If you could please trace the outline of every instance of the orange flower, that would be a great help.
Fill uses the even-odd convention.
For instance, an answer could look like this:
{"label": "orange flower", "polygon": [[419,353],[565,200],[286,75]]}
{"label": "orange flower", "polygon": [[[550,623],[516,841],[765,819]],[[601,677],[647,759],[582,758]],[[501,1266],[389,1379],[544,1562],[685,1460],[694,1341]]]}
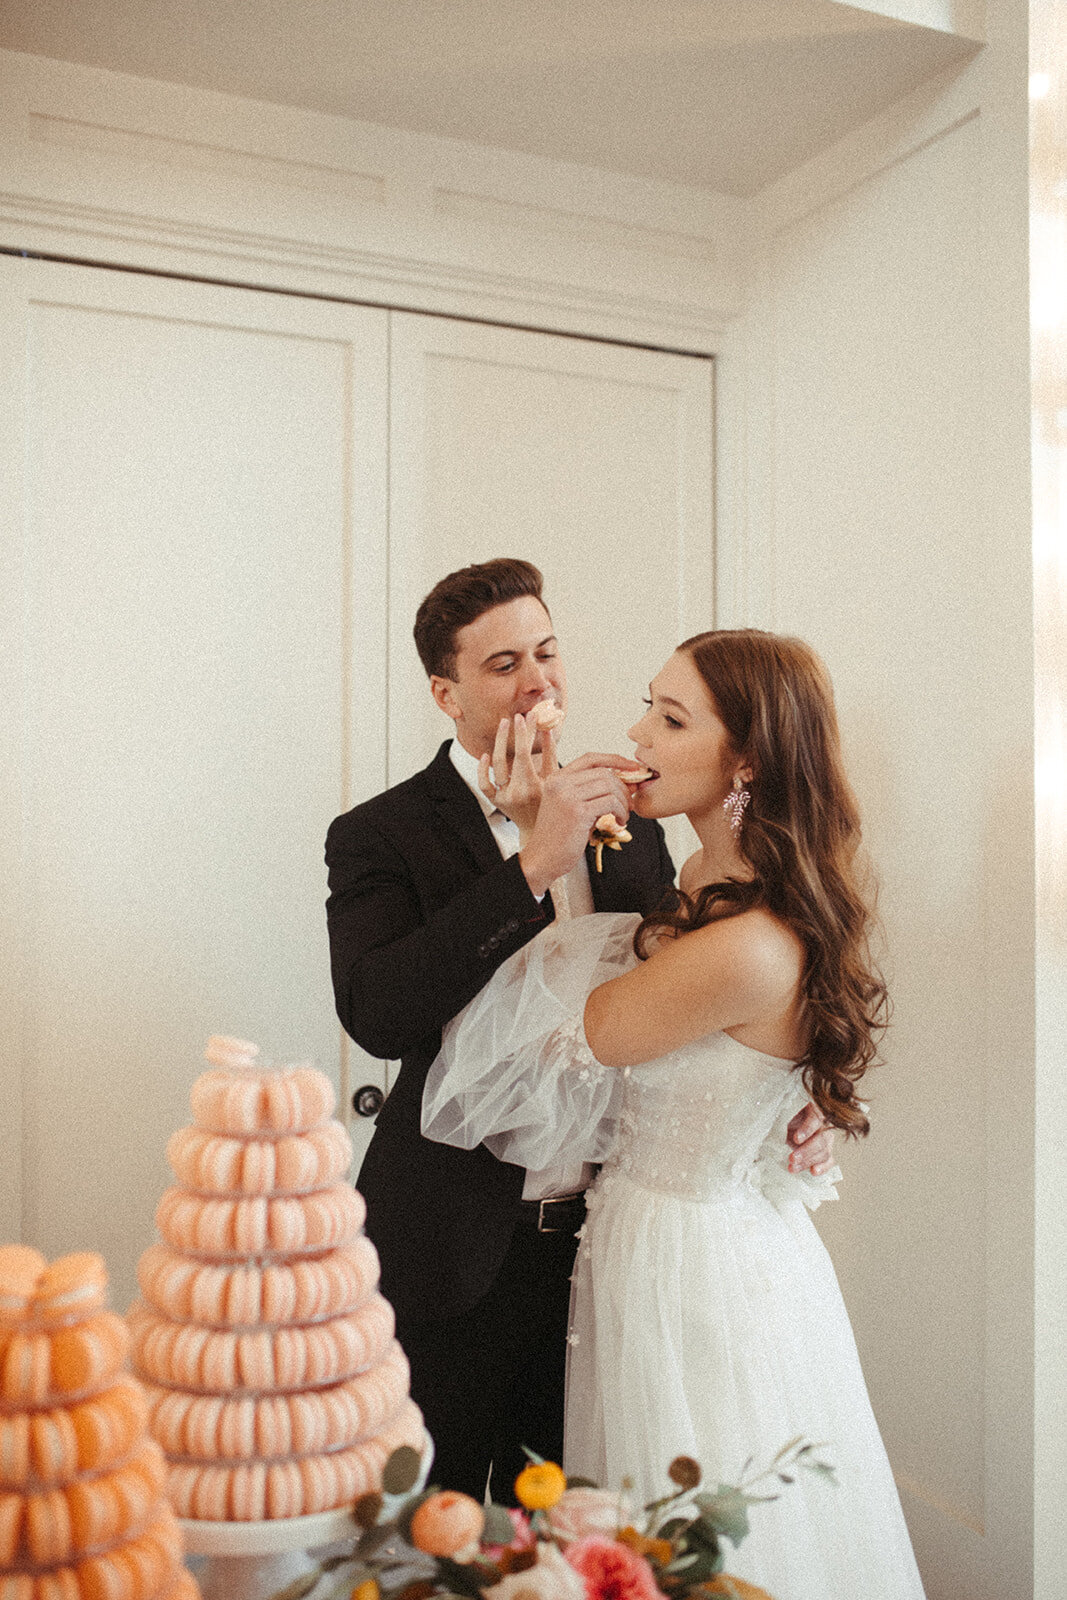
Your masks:
{"label": "orange flower", "polygon": [[567,1484],[566,1476],[557,1464],[547,1461],[528,1464],[520,1473],[515,1482],[515,1494],[524,1508],[531,1511],[545,1510],[555,1505],[565,1491]]}
{"label": "orange flower", "polygon": [[650,1557],[664,1566],[672,1559],[673,1551],[670,1540],[645,1537],[630,1525],[618,1531],[617,1539],[641,1556]]}
{"label": "orange flower", "polygon": [[724,1600],[774,1600],[766,1591],[743,1580],[721,1572],[712,1580],[700,1586],[706,1595],[724,1597]]}
{"label": "orange flower", "polygon": [[440,1557],[450,1557],[477,1543],[484,1528],[484,1509],[471,1497],[456,1491],[444,1491],[429,1496],[415,1511],[411,1518],[410,1537],[412,1545],[428,1554]]}

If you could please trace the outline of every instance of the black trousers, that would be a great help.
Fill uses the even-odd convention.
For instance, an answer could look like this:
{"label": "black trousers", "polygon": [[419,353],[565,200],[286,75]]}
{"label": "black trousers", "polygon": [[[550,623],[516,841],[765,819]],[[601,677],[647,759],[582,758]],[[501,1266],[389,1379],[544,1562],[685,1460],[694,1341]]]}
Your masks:
{"label": "black trousers", "polygon": [[564,1380],[571,1276],[576,1252],[574,1230],[540,1234],[536,1229],[536,1207],[530,1206],[527,1220],[518,1226],[498,1276],[489,1292],[473,1308],[450,1320],[403,1319],[396,1332],[411,1364],[411,1394],[421,1408],[436,1448],[430,1481],[443,1488],[462,1491],[481,1501],[492,1468],[491,1495],[498,1503],[514,1504],[513,1481],[527,1461],[524,1444],[544,1458],[561,1462],[563,1442]]}

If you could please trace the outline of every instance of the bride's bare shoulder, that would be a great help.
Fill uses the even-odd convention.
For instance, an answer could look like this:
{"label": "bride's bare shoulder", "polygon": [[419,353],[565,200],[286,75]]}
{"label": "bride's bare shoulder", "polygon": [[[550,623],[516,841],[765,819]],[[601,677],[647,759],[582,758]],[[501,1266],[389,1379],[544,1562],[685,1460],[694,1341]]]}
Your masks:
{"label": "bride's bare shoulder", "polygon": [[749,982],[754,980],[774,988],[791,988],[795,985],[804,966],[805,950],[802,941],[795,931],[766,907],[758,906],[733,915],[716,920],[686,936],[701,941],[709,960],[719,963],[725,956]]}

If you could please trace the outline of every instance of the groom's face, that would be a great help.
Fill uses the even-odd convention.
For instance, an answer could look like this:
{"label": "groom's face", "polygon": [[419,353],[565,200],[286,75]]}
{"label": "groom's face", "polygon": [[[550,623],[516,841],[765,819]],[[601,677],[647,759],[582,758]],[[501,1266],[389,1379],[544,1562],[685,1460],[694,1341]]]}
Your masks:
{"label": "groom's face", "polygon": [[[530,595],[495,606],[456,633],[456,670],[453,678],[431,677],[431,689],[440,708],[455,721],[457,737],[465,749],[475,756],[491,753],[500,720],[529,712],[540,700],[550,700],[562,708],[566,708],[566,675],[551,620],[542,602]],[[540,749],[540,734],[533,747]]]}

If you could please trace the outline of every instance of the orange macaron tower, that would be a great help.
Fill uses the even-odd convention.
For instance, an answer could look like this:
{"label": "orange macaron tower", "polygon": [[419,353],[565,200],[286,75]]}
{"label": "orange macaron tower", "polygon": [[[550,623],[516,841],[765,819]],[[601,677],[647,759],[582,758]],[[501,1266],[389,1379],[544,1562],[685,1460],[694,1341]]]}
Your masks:
{"label": "orange macaron tower", "polygon": [[178,1183],[163,1194],[155,1217],[162,1240],[142,1255],[138,1275],[142,1296],[129,1311],[134,1368],[148,1392],[151,1432],[167,1455],[169,1494],[181,1517],[210,1522],[246,1522],[289,1518],[329,1511],[379,1487],[383,1462],[399,1444],[424,1447],[422,1415],[410,1399],[408,1362],[395,1338],[393,1309],[378,1291],[378,1254],[362,1231],[365,1203],[346,1178],[352,1154],[348,1132],[332,1115],[336,1098],[328,1077],[308,1065],[263,1069],[254,1044],[213,1037],[205,1054],[211,1065],[191,1089],[193,1123],[172,1135],[166,1153]]}
{"label": "orange macaron tower", "polygon": [[0,1600],[198,1600],[200,1590],[182,1565],[182,1532],[165,1493],[166,1465],[160,1448],[147,1433],[147,1401],[141,1386],[124,1368],[130,1339],[125,1322],[106,1306],[107,1279],[103,1260],[92,1252],[69,1255],[50,1263],[38,1251],[20,1244],[0,1247]]}

